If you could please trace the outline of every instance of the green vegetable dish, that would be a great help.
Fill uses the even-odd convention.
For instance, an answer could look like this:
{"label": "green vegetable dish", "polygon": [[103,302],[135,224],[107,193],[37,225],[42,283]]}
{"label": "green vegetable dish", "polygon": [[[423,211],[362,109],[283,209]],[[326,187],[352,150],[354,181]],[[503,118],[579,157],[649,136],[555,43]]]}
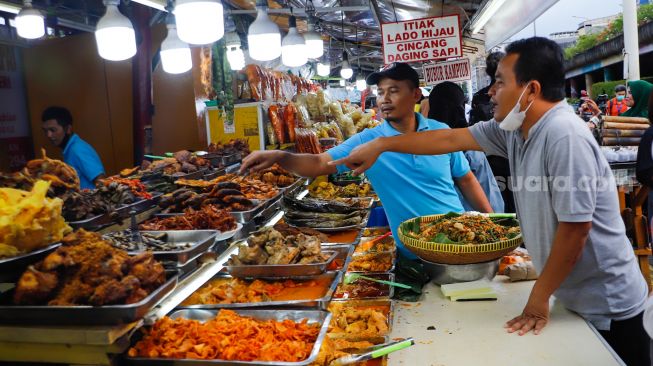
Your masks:
{"label": "green vegetable dish", "polygon": [[434,221],[430,222],[424,222],[419,218],[406,222],[402,224],[402,230],[404,234],[415,239],[423,241],[447,244],[485,244],[499,242],[517,238],[521,233],[518,221],[514,218],[498,217],[489,217],[482,215],[477,215],[449,213]]}

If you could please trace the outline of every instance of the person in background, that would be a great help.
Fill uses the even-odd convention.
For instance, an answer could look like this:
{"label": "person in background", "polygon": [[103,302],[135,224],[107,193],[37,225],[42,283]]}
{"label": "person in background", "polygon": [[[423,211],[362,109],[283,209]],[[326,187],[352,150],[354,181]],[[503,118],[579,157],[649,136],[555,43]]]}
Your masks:
{"label": "person in background", "polygon": [[73,132],[73,119],[69,110],[63,107],[53,106],[44,110],[42,114],[42,128],[47,138],[56,146],[63,150],[64,162],[75,169],[80,179],[80,185],[82,189],[91,189],[95,188],[97,181],[105,176],[105,170],[99,157],[93,147]]}
{"label": "person in background", "polygon": [[497,106],[493,120],[477,124],[469,128],[434,130],[379,138],[358,147],[346,158],[335,161],[330,164],[344,164],[360,175],[380,157],[391,152],[409,154],[447,154],[455,151],[481,150],[508,158],[512,172],[523,181],[515,195],[522,234],[539,276],[533,287],[522,313],[504,324],[508,332],[523,335],[531,331],[538,335],[549,322],[551,297],[592,324],[625,363],[630,366],[650,366],[650,340],[643,326],[643,317],[648,294],[648,286],[641,272],[621,216],[615,180],[610,167],[594,137],[565,101],[564,55],[560,46],[548,38],[535,37],[516,41],[506,47],[507,56],[502,59],[497,70],[497,80],[490,93]]}
{"label": "person in background", "polygon": [[648,104],[649,98],[653,90],[653,84],[642,80],[638,80],[636,81],[629,81],[627,85],[629,91],[626,99],[626,103],[630,109],[620,114],[620,116],[629,117],[641,117],[648,118]]}
{"label": "person in background", "polygon": [[489,85],[481,89],[474,94],[472,100],[469,121],[470,126],[482,121],[486,121],[492,119],[495,106],[491,101],[491,98],[488,93],[490,89],[495,83],[495,75],[499,62],[505,55],[505,53],[499,51],[490,53],[486,58],[486,72],[491,80]]}
{"label": "person in background", "polygon": [[626,112],[629,108],[625,101],[627,89],[625,85],[620,84],[615,87],[615,97],[609,100],[606,105],[606,115],[611,116],[618,116],[622,113]]}
{"label": "person in background", "polygon": [[[641,139],[638,151],[637,164],[637,178],[639,182],[649,187],[653,187],[653,127],[649,127]],[[649,297],[644,314],[643,319],[644,327],[648,333],[649,337],[653,338],[653,297]],[[648,205],[648,209],[649,225],[651,222],[651,217],[653,214],[653,195],[649,190]],[[649,121],[653,121],[653,93],[649,96],[648,109],[648,117]]]}
{"label": "person in background", "polygon": [[[465,103],[466,99],[462,89],[454,83],[450,82],[444,82],[434,86],[428,98],[430,106],[429,111],[428,118],[434,120],[445,123],[452,129],[468,127],[465,117]],[[489,200],[494,212],[499,213],[504,212],[504,204],[502,196],[485,154],[479,151],[475,151],[467,150],[464,154],[469,164],[471,170],[479,182]],[[473,209],[459,191],[459,196],[462,204],[467,212]]]}
{"label": "person in background", "polygon": [[[402,222],[415,217],[433,214],[464,211],[455,187],[459,188],[463,195],[477,212],[492,212],[492,208],[480,185],[469,168],[469,164],[462,153],[457,153],[428,156],[419,156],[391,153],[383,155],[371,168],[366,175],[382,202],[401,257],[411,260],[418,258],[399,241],[397,230]],[[256,151],[244,158],[241,167],[241,173],[248,171],[259,171],[277,163],[284,168],[301,176],[312,177],[349,171],[344,165],[338,167],[328,164],[334,160],[345,157],[358,146],[382,136],[394,136],[419,131],[450,129],[446,124],[427,119],[414,112],[414,106],[422,94],[419,88],[419,76],[411,66],[405,63],[391,63],[381,71],[370,74],[367,78],[367,85],[378,85],[377,105],[384,120],[381,125],[371,129],[367,129],[351,137],[341,144],[320,155],[306,154],[296,154],[283,151]]]}
{"label": "person in background", "polygon": [[[506,54],[502,52],[491,52],[486,59],[486,73],[490,76],[491,80],[489,85],[475,93],[472,99],[472,108],[470,112],[469,125],[470,126],[483,121],[491,120],[493,117],[495,106],[488,93],[490,89],[496,81],[495,75],[499,62]],[[504,204],[504,208],[505,212],[513,213],[516,211],[514,197],[512,190],[512,180],[508,160],[502,157],[494,155],[487,155],[488,162],[499,186]]]}

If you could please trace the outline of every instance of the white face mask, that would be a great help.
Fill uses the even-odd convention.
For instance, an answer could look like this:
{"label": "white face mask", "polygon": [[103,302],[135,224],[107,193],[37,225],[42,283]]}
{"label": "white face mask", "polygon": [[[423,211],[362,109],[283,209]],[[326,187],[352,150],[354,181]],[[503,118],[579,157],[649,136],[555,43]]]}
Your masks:
{"label": "white face mask", "polygon": [[521,106],[520,103],[523,96],[529,85],[527,85],[522,92],[516,104],[512,110],[508,114],[500,123],[499,127],[504,130],[509,131],[514,131],[521,127],[526,116],[526,113],[532,105],[534,101],[531,102],[524,111],[520,111]]}

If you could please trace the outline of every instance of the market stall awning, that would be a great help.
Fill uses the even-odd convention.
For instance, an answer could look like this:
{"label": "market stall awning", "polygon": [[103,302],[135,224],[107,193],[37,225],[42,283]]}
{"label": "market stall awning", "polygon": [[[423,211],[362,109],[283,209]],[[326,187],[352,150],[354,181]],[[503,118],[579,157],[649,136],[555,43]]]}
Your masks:
{"label": "market stall awning", "polygon": [[487,22],[484,27],[485,33],[485,43],[486,49],[490,49],[505,41],[520,31],[539,17],[559,0],[489,0],[484,2],[484,6],[491,5],[492,2],[502,2],[501,6]]}

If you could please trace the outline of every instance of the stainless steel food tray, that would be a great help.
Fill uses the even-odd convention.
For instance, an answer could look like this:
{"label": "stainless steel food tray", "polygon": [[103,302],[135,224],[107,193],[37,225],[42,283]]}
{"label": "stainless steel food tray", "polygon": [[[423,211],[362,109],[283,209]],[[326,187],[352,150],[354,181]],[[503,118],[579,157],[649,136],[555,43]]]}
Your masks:
{"label": "stainless steel food tray", "polygon": [[340,245],[332,245],[325,249],[332,251],[336,251],[337,255],[333,262],[342,260],[343,264],[341,268],[334,268],[334,264],[329,266],[328,270],[335,270],[345,272],[352,258],[352,255],[356,247],[352,245]]}
{"label": "stainless steel food tray", "polygon": [[226,172],[225,168],[219,168],[217,169],[211,170],[207,170],[207,171],[204,175],[204,179],[207,180],[212,180],[218,177],[222,176],[226,174]]}
{"label": "stainless steel food tray", "polygon": [[204,175],[207,169],[205,167],[204,169],[200,169],[194,172],[176,176],[174,175],[163,174],[163,177],[174,183],[176,180],[181,179],[201,179]]}
{"label": "stainless steel food tray", "polygon": [[[275,310],[233,310],[241,316],[246,316],[262,320],[271,320],[282,321],[287,319],[297,322],[307,319],[309,324],[316,323],[321,325],[320,330],[312,350],[308,358],[304,361],[298,362],[233,361],[221,360],[168,359],[158,358],[124,357],[130,365],[155,366],[196,366],[219,365],[228,366],[251,365],[271,366],[275,365],[282,366],[299,366],[310,365],[316,358],[318,354],[325,337],[332,315],[328,312],[321,310],[287,310],[277,309]],[[214,318],[220,310],[188,309],[173,311],[169,318],[176,319],[180,318],[197,320],[202,322]]]}
{"label": "stainless steel food tray", "polygon": [[235,218],[238,223],[244,224],[249,222],[256,216],[264,210],[267,206],[267,200],[258,200],[254,199],[250,200],[255,204],[251,210],[243,211],[231,211],[231,215]]}
{"label": "stainless steel food tray", "polygon": [[348,267],[348,272],[361,273],[379,273],[390,272],[394,271],[396,262],[396,246],[394,251],[389,251],[377,252],[355,253],[352,255],[352,259],[349,264],[351,265],[353,262],[362,257],[368,256],[373,258],[377,258],[382,256],[386,256],[391,257],[391,268],[380,271],[357,270],[353,270]]}
{"label": "stainless steel food tray", "polygon": [[13,281],[19,278],[28,266],[37,262],[45,257],[61,245],[60,243],[54,243],[42,248],[35,250],[31,252],[8,258],[0,259],[0,282],[5,281]]}
{"label": "stainless steel food tray", "polygon": [[[336,257],[338,253],[334,251],[323,250],[323,253],[327,253],[329,257],[325,262],[310,264],[298,264],[276,265],[231,265],[225,264],[225,267],[231,276],[242,278],[255,278],[266,277],[273,278],[315,275],[326,272],[327,268]],[[239,245],[245,241],[242,241],[233,245]]]}
{"label": "stainless steel food tray", "polygon": [[149,199],[142,199],[138,201],[132,203],[118,208],[115,212],[122,218],[126,218],[130,216],[130,211],[136,211],[137,214],[148,209],[156,205],[163,194],[158,192],[151,194],[153,198]]}
{"label": "stainless steel food tray", "polygon": [[41,325],[115,325],[133,322],[142,318],[160,301],[176,287],[179,273],[175,272],[167,272],[167,281],[141,301],[133,304],[98,306],[32,306],[10,305],[13,294],[13,290],[0,295],[0,324]]}
{"label": "stainless steel food tray", "polygon": [[[290,279],[294,281],[307,281],[325,279],[329,280],[330,284],[326,292],[322,297],[310,299],[291,300],[279,301],[273,301],[221,304],[206,304],[186,305],[180,304],[177,308],[192,309],[212,309],[231,308],[278,307],[303,307],[325,309],[328,304],[331,300],[334,293],[338,285],[341,282],[342,272],[332,271],[318,275],[310,276],[302,276],[278,278],[269,278],[268,281],[282,281]],[[209,282],[216,279],[225,278],[232,278],[232,276],[222,274],[218,274],[212,278]]]}
{"label": "stainless steel food tray", "polygon": [[299,177],[294,183],[289,186],[285,187],[279,187],[279,188],[283,194],[287,194],[293,196],[294,196],[304,188],[306,184],[306,180],[307,179]]}
{"label": "stainless steel food tray", "polygon": [[[388,341],[393,326],[395,306],[395,302],[387,297],[383,299],[375,299],[363,300],[351,299],[334,301],[334,303],[340,303],[346,306],[357,307],[368,307],[379,306],[388,307],[388,313],[386,317],[388,327],[388,331],[382,334],[371,336],[365,333],[358,335],[356,334],[328,332],[327,337],[334,339],[345,339],[351,341],[371,340],[375,340],[379,338],[384,339],[384,341]],[[337,318],[331,318],[335,321]]]}
{"label": "stainless steel food tray", "polygon": [[[366,297],[344,298],[336,297],[337,289],[332,301],[335,301],[364,300],[389,299],[393,297],[395,288],[396,287],[384,284],[379,284],[380,289],[387,289],[388,293],[388,296]],[[364,275],[372,278],[394,282],[395,281],[395,277],[394,273],[388,272],[384,273],[366,273]]]}
{"label": "stainless steel food tray", "polygon": [[356,228],[359,229],[359,232],[355,239],[351,242],[328,242],[322,243],[322,246],[342,245],[357,245],[361,242],[362,234],[364,229],[360,228]]}
{"label": "stainless steel food tray", "polygon": [[[159,251],[153,250],[152,252],[155,258],[160,261],[172,261],[179,264],[183,264],[200,254],[209,250],[215,242],[215,239],[219,232],[215,230],[181,230],[177,231],[139,231],[143,233],[157,234],[166,233],[166,242],[175,244],[178,243],[196,243],[191,247],[186,249],[173,251]],[[129,254],[137,254],[143,251],[130,251]]]}
{"label": "stainless steel food tray", "polygon": [[[354,257],[363,255],[367,254],[382,253],[386,252],[393,253],[393,255],[396,259],[396,253],[397,249],[396,240],[391,236],[384,238],[380,242],[385,242],[392,241],[392,250],[378,252],[374,251],[370,251],[354,252]],[[375,237],[362,237],[359,244],[361,246],[368,242],[373,240],[377,238]]]}
{"label": "stainless steel food tray", "polygon": [[115,223],[119,223],[122,219],[116,210],[111,212],[99,215],[83,220],[68,222],[69,226],[70,226],[75,230],[80,229],[84,229],[89,230],[96,229],[108,224]]}
{"label": "stainless steel food tray", "polygon": [[[317,230],[323,232],[336,232],[349,230],[356,229],[361,229],[366,226],[369,219],[370,214],[370,210],[364,210],[364,215],[363,215],[361,223],[354,225],[350,225],[339,227],[331,228],[315,227],[311,227],[312,229]],[[289,225],[294,226],[291,222],[286,221]]]}
{"label": "stainless steel food tray", "polygon": [[212,166],[218,166],[222,165],[224,167],[230,166],[241,162],[242,158],[241,153],[225,154],[209,153],[205,155],[204,154],[203,158],[209,160]]}

